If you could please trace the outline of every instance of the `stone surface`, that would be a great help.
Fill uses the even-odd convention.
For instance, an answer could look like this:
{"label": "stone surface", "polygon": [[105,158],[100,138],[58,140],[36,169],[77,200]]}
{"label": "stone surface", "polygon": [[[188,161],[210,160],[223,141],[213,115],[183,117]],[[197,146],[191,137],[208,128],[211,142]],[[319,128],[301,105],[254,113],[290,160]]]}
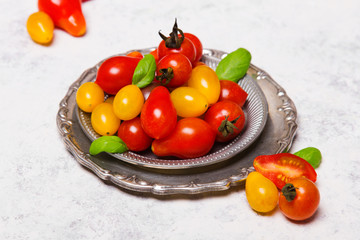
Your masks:
{"label": "stone surface", "polygon": [[[0,161],[1,165],[0,186],[0,239],[213,239],[290,239],[337,239],[355,239],[359,236],[360,194],[359,180],[360,104],[359,92],[360,66],[360,2],[355,0],[339,1],[331,0],[309,1],[263,1],[191,1],[187,0],[165,1],[129,1],[91,0],[83,2],[83,10],[87,23],[87,32],[85,36],[76,38],[59,29],[55,30],[53,43],[48,46],[38,45],[31,40],[26,30],[26,21],[29,15],[37,10],[37,1],[21,0],[15,7],[13,2],[1,0],[0,5],[2,9],[0,43],[0,113],[1,145]],[[175,17],[181,29],[197,34],[204,46],[229,52],[241,47],[247,48],[252,54],[252,62],[269,73],[286,91],[297,107],[299,128],[290,153],[309,146],[319,147],[323,155],[322,163],[317,170],[321,201],[319,209],[314,217],[302,223],[295,223],[285,218],[278,209],[264,216],[254,212],[248,205],[243,187],[236,187],[228,191],[186,196],[156,196],[148,194],[131,192],[105,183],[94,174],[78,164],[64,146],[58,133],[55,120],[59,104],[70,86],[84,70],[111,55],[133,49],[156,46],[160,39],[157,32],[170,33]]]}

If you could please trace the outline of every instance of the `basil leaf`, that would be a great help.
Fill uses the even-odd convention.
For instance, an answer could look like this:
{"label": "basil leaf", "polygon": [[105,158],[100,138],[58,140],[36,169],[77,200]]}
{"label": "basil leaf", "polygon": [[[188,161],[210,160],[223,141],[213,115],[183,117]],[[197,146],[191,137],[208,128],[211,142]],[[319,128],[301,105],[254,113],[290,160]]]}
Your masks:
{"label": "basil leaf", "polygon": [[143,88],[150,84],[153,80],[155,76],[156,66],[156,62],[154,56],[151,54],[146,54],[143,59],[140,60],[136,68],[135,69],[132,80],[132,84],[138,86],[139,88]]}
{"label": "basil leaf", "polygon": [[121,153],[127,151],[128,149],[126,145],[123,141],[123,140],[116,136],[103,136],[98,138],[92,142],[90,147],[89,152],[91,155],[95,155],[101,153],[101,152],[116,153]]}
{"label": "basil leaf", "polygon": [[237,83],[240,79],[244,77],[250,65],[251,57],[251,55],[249,51],[243,48],[240,48],[230,53],[220,61],[216,69],[216,73],[220,81],[221,80],[229,80],[233,81]]}
{"label": "basil leaf", "polygon": [[309,148],[305,148],[293,154],[302,158],[308,162],[315,168],[319,167],[322,157],[320,150],[316,149],[318,148],[311,147],[307,147]]}

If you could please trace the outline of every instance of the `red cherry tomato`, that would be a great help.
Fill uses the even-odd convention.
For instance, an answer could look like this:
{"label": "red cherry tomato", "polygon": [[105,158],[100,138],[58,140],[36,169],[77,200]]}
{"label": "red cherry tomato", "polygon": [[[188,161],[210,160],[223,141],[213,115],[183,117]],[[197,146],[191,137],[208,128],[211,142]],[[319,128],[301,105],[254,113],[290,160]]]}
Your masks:
{"label": "red cherry tomato", "polygon": [[38,6],[39,10],[45,12],[50,16],[54,23],[54,25],[64,30],[70,34],[77,37],[84,35],[86,31],[86,22],[84,16],[82,12],[81,4],[81,0],[38,0]]}
{"label": "red cherry tomato", "polygon": [[194,45],[194,46],[196,50],[196,54],[194,62],[196,62],[200,61],[201,58],[203,53],[203,47],[201,42],[198,37],[193,34],[189,33],[184,33],[185,38],[189,39]]}
{"label": "red cherry tomato", "polygon": [[187,57],[182,54],[178,53],[172,53],[163,57],[158,63],[156,72],[157,74],[157,79],[168,87],[178,87],[182,85],[187,82],[191,75],[192,67],[191,63]]}
{"label": "red cherry tomato", "polygon": [[133,74],[137,65],[141,58],[137,58],[126,56],[116,56],[108,59],[103,62],[100,66],[97,73],[96,82],[105,92],[109,94],[114,95],[123,87],[132,83]]}
{"label": "red cherry tomato", "polygon": [[153,138],[158,139],[165,137],[171,134],[171,133],[175,127],[177,120],[177,114],[174,106],[171,100],[169,91],[166,87],[162,86],[158,86],[153,89],[145,102],[141,111],[140,117],[142,126],[147,135]]}
{"label": "red cherry tomato", "polygon": [[199,118],[186,118],[179,120],[174,130],[168,137],[153,141],[152,146],[152,150],[156,156],[173,156],[184,159],[190,158],[194,158],[198,157],[203,156],[208,153],[211,149],[214,143],[215,139],[215,132],[211,128],[208,123],[203,120]]}
{"label": "red cherry tomato", "polygon": [[152,142],[152,138],[147,135],[143,129],[141,125],[141,121],[139,117],[137,117],[130,120],[124,121],[120,124],[117,135],[124,141],[129,150],[134,151],[141,151],[145,150],[150,147]]}
{"label": "red cherry tomato", "polygon": [[268,155],[262,155],[255,158],[253,164],[255,169],[269,179],[273,181],[278,188],[281,189],[285,186],[286,183],[290,182],[294,179],[300,177],[305,177],[314,182],[316,181],[317,175],[313,167],[305,160],[293,154],[289,153],[278,153],[280,154]]}
{"label": "red cherry tomato", "polygon": [[318,189],[314,183],[308,179],[304,177],[293,179],[290,183],[283,187],[282,192],[279,199],[279,207],[281,211],[284,215],[290,219],[298,221],[304,220],[309,218],[314,215],[314,214],[318,208],[320,201],[320,194]]}
{"label": "red cherry tomato", "polygon": [[229,100],[234,102],[238,104],[241,107],[243,107],[248,95],[238,84],[232,81],[228,80],[220,80],[221,91],[220,94],[219,101],[225,100]]}
{"label": "red cherry tomato", "polygon": [[158,47],[158,58],[161,59],[165,56],[171,53],[180,53],[186,56],[190,61],[193,65],[195,63],[196,51],[194,45],[189,39],[185,38],[181,44],[182,45],[178,48],[169,48],[165,46],[165,40],[161,41]]}
{"label": "red cherry tomato", "polygon": [[216,103],[207,110],[204,120],[209,123],[213,130],[216,134],[216,141],[221,142],[225,142],[233,139],[240,134],[245,125],[245,115],[243,111],[240,106],[231,101],[225,100]]}

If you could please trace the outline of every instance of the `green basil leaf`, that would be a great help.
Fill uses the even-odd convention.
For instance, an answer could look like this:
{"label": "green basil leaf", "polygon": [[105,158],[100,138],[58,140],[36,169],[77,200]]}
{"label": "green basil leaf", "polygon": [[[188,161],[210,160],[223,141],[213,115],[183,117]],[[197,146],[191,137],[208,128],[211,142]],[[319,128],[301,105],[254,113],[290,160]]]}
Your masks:
{"label": "green basil leaf", "polygon": [[240,48],[230,53],[220,61],[216,69],[216,73],[219,79],[222,80],[229,80],[233,81],[237,83],[240,79],[244,77],[250,65],[251,59],[251,55],[249,51],[243,48]]}
{"label": "green basil leaf", "polygon": [[101,152],[116,153],[121,153],[127,151],[128,149],[126,145],[123,141],[123,140],[116,136],[101,136],[93,141],[91,144],[89,151],[90,155],[95,155],[101,153]]}
{"label": "green basil leaf", "polygon": [[302,158],[308,162],[315,168],[319,167],[322,157],[320,150],[316,149],[318,148],[311,147],[307,147],[309,148],[305,148],[293,154]]}
{"label": "green basil leaf", "polygon": [[135,69],[132,80],[132,84],[138,86],[139,88],[143,88],[149,85],[153,80],[155,76],[156,66],[156,62],[154,56],[151,54],[146,54],[143,59],[140,60],[136,68]]}

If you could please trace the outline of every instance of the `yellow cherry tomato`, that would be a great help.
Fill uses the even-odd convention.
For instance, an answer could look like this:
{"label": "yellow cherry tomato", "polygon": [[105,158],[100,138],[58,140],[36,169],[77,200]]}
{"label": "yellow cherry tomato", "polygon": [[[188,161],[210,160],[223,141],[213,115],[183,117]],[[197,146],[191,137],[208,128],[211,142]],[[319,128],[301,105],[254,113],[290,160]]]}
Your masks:
{"label": "yellow cherry tomato", "polygon": [[249,204],[255,211],[263,213],[269,212],[275,208],[278,204],[279,194],[278,190],[276,186],[272,181],[265,177],[259,172],[251,172],[248,176],[246,180],[245,188],[247,200],[248,200]]}
{"label": "yellow cherry tomato", "polygon": [[124,120],[129,120],[134,118],[140,114],[142,107],[144,103],[144,97],[140,89],[140,88],[135,85],[126,85],[118,91],[118,92],[115,96],[113,103],[114,112],[119,119]]}
{"label": "yellow cherry tomato", "polygon": [[104,92],[101,88],[100,86],[93,82],[87,82],[83,84],[82,84],[77,91],[76,96],[76,102],[80,109],[86,112],[92,112],[95,107],[101,103],[104,102]]}
{"label": "yellow cherry tomato", "polygon": [[34,41],[41,44],[48,44],[52,41],[53,37],[54,25],[53,21],[47,13],[40,11],[34,13],[30,15],[27,21],[26,27],[29,34],[33,41]]}
{"label": "yellow cherry tomato", "polygon": [[114,135],[117,131],[120,125],[120,120],[114,113],[112,104],[104,102],[96,106],[91,115],[91,123],[94,130],[99,134],[105,136],[109,136]]}
{"label": "yellow cherry tomato", "polygon": [[105,101],[105,102],[110,103],[112,104],[114,100],[114,96],[110,96],[112,97],[108,97]]}
{"label": "yellow cherry tomato", "polygon": [[191,76],[187,83],[189,87],[195,88],[196,89],[200,92],[207,98],[209,105],[211,105],[217,102],[219,98],[220,94],[220,82],[217,76],[215,71],[209,67],[205,65],[199,65],[194,68],[193,68]]}
{"label": "yellow cherry tomato", "polygon": [[209,105],[207,100],[205,96],[198,91],[197,89],[189,87],[179,87],[177,88],[171,92],[170,97],[171,95],[171,100],[176,110],[178,116],[183,117],[196,117],[200,116],[204,113],[205,113],[208,108]]}

